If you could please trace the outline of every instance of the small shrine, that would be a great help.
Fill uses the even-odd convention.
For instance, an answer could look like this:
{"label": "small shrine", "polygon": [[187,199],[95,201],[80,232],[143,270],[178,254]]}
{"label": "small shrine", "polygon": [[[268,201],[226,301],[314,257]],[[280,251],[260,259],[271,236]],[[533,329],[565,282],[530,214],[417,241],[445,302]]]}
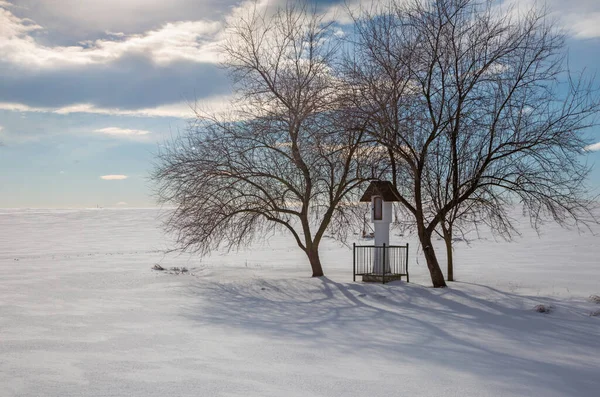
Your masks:
{"label": "small shrine", "polygon": [[361,275],[363,280],[367,282],[379,282],[384,283],[396,280],[401,280],[402,276],[406,276],[407,283],[409,281],[408,270],[408,244],[401,246],[390,246],[390,225],[393,220],[393,202],[400,201],[400,194],[392,183],[388,181],[372,181],[359,201],[370,203],[371,211],[371,221],[374,226],[374,245],[354,245],[353,266],[355,281],[357,275]]}

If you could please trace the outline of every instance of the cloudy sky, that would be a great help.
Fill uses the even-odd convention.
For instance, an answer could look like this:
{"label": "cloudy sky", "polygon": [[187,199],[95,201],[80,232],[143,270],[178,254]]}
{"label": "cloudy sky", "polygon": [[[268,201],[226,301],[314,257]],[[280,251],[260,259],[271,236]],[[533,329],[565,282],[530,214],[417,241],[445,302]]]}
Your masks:
{"label": "cloudy sky", "polygon": [[[219,67],[217,45],[221,37],[224,21],[245,5],[241,1],[229,0],[0,0],[0,207],[27,207],[154,206],[147,175],[158,143],[185,128],[187,121],[192,115],[189,105],[194,100],[209,108],[218,109],[225,101],[231,90],[227,77]],[[600,73],[600,0],[550,0],[548,5],[569,34],[569,62],[572,69]],[[592,185],[600,187],[600,143],[588,154],[587,161],[599,164],[591,178]],[[318,2],[323,10],[341,9],[342,1],[326,0]],[[282,0],[262,0],[271,8]],[[600,142],[600,132],[592,131],[593,142]],[[531,4],[531,0],[504,0]]]}

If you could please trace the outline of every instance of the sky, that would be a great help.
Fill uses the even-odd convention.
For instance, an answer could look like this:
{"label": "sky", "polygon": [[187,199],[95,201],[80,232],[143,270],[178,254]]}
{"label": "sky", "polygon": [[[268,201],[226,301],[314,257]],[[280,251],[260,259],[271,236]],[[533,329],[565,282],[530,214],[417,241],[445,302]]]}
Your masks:
{"label": "sky", "polygon": [[[225,21],[235,16],[247,3],[230,0],[0,0],[0,208],[133,207],[156,206],[148,177],[159,143],[184,130],[193,116],[191,104],[196,103],[206,109],[217,110],[225,106],[232,89],[226,73],[219,65],[218,45],[222,38]],[[600,72],[600,0],[548,0],[549,9],[568,34],[569,65],[573,71]],[[591,164],[598,163],[590,177],[590,184],[600,191],[600,130],[590,131],[590,139],[598,144],[581,159]],[[319,8],[342,19],[343,1],[318,1]],[[260,0],[262,7],[275,7],[286,0]],[[533,0],[503,0],[529,6]]]}

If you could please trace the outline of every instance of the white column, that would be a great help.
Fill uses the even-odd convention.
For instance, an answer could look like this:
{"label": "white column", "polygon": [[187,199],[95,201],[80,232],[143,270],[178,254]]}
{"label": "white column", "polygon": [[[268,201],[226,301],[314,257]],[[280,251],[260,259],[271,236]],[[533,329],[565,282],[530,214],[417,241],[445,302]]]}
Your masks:
{"label": "white column", "polygon": [[[383,215],[382,220],[374,220],[374,246],[381,247],[384,245],[389,246],[390,225],[392,216],[392,202],[383,202]],[[374,265],[373,272],[376,274],[383,274],[383,249],[379,248],[376,248],[374,259]],[[385,266],[385,273],[390,272],[389,251],[386,251]]]}

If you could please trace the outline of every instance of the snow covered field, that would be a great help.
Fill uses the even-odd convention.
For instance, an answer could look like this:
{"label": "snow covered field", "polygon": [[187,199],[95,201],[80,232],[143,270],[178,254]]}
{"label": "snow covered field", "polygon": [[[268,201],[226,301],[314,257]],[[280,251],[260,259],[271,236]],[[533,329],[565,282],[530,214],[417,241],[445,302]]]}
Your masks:
{"label": "snow covered field", "polygon": [[[190,255],[163,255],[169,246],[160,229],[157,210],[0,210],[0,396],[459,396],[600,396],[600,316],[590,316],[600,305],[587,301],[590,294],[600,295],[600,237],[565,231],[551,224],[540,238],[527,228],[515,244],[483,240],[457,246],[455,275],[459,281],[440,291],[431,288],[424,260],[415,256],[417,244],[411,237],[411,285],[403,282],[380,285],[352,283],[351,250],[328,239],[322,249],[326,278],[312,280],[306,260],[290,239],[275,235],[266,243],[241,252],[200,259]],[[156,262],[164,267],[185,266],[191,271],[183,276],[150,270]],[[532,311],[537,304],[553,305],[550,315]],[[405,242],[402,236],[394,236],[395,242]]]}

